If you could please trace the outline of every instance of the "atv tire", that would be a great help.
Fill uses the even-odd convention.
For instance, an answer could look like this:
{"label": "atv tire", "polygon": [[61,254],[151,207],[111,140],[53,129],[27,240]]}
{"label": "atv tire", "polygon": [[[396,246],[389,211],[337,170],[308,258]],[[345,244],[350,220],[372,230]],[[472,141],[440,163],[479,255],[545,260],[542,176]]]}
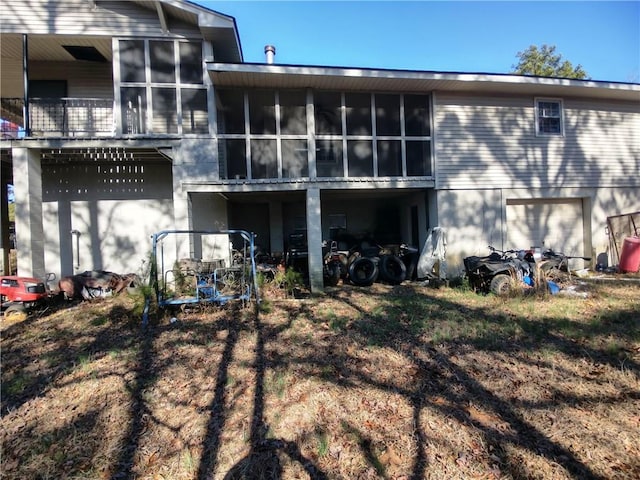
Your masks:
{"label": "atv tire", "polygon": [[334,263],[327,265],[324,280],[325,285],[330,286],[336,286],[339,282],[341,275],[341,268],[339,264]]}
{"label": "atv tire", "polygon": [[499,296],[504,296],[508,295],[512,288],[512,279],[509,275],[503,274],[498,274],[493,277],[490,284],[490,291]]}
{"label": "atv tire", "polygon": [[19,322],[24,321],[28,317],[28,313],[26,309],[23,305],[19,304],[10,305],[5,311],[4,314],[5,319],[11,322]]}

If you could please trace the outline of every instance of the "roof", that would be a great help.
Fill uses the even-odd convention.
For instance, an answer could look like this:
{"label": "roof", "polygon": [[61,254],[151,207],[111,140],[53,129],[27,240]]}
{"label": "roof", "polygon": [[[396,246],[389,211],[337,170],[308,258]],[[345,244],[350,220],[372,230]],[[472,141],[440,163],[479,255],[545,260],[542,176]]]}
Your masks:
{"label": "roof", "polygon": [[503,94],[527,94],[536,96],[583,97],[611,100],[632,101],[640,102],[640,84],[527,76],[507,74],[444,72],[400,70],[273,64],[208,62],[207,67],[215,85],[251,88],[308,88],[345,91],[354,90],[402,92],[459,91],[487,92],[499,92]]}
{"label": "roof", "polygon": [[235,18],[231,16],[207,8],[187,0],[133,0],[133,2],[147,9],[157,10],[162,23],[162,16],[166,15],[198,26],[205,39],[212,41],[215,51],[224,55],[223,61],[243,61],[243,54]]}

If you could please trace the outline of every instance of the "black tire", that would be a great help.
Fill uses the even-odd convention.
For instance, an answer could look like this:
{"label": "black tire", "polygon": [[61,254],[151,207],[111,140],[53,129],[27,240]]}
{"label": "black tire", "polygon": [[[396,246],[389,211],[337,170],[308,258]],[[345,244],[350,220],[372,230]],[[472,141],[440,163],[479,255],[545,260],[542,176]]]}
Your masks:
{"label": "black tire", "polygon": [[505,274],[498,274],[492,278],[490,285],[490,291],[499,296],[503,296],[508,295],[511,290],[512,286],[512,280],[510,276]]}
{"label": "black tire", "polygon": [[341,274],[341,268],[340,264],[333,262],[326,266],[326,274],[324,278],[325,285],[332,286],[336,286],[340,280]]}
{"label": "black tire", "polygon": [[359,257],[352,262],[349,267],[349,277],[352,284],[359,286],[370,286],[376,281],[379,272],[378,267],[374,259],[366,257]]}
{"label": "black tire", "polygon": [[402,258],[406,268],[406,280],[416,280],[416,269],[419,258],[419,252],[413,252],[411,253],[405,254]]}
{"label": "black tire", "polygon": [[400,258],[394,255],[385,255],[381,257],[379,269],[380,271],[380,277],[385,281],[396,286],[406,280],[407,272],[406,266]]}
{"label": "black tire", "polygon": [[8,306],[4,313],[5,318],[10,321],[16,322],[25,320],[28,315],[27,309],[23,305],[19,304],[14,304],[9,306]]}

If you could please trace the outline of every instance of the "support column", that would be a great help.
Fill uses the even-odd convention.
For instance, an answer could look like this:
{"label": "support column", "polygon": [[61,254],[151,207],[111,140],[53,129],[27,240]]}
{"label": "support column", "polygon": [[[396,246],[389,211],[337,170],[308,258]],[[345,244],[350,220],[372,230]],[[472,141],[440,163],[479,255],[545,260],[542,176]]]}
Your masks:
{"label": "support column", "polygon": [[8,190],[9,180],[11,176],[8,166],[7,167],[3,162],[1,166],[2,171],[0,177],[0,247],[2,251],[1,266],[1,271],[3,275],[10,275],[10,270],[9,260],[10,256],[10,237],[8,199]]}
{"label": "support column", "polygon": [[13,171],[16,214],[17,264],[19,275],[40,278],[45,276],[44,248],[44,234],[42,212],[42,171],[39,150],[24,148],[14,148],[12,153],[13,157]]}
{"label": "support column", "polygon": [[282,202],[278,201],[269,201],[270,235],[270,249],[272,254],[276,252],[284,253],[283,223]]}
{"label": "support column", "polygon": [[320,189],[317,187],[312,187],[307,190],[306,202],[307,220],[307,232],[308,254],[310,289],[312,293],[323,293],[322,239],[321,214]]}

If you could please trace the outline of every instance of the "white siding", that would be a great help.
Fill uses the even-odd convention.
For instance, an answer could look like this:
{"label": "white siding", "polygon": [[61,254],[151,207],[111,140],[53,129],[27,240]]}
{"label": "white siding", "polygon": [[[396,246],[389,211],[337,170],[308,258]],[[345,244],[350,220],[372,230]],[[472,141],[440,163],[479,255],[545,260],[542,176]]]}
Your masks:
{"label": "white siding", "polygon": [[113,99],[113,83],[111,63],[75,62],[34,62],[30,65],[29,76],[30,80],[65,80],[67,83],[67,96],[74,98],[98,98]]}
{"label": "white siding", "polygon": [[438,188],[534,188],[580,186],[640,186],[637,173],[640,169],[640,102],[632,104],[564,99],[565,137],[539,137],[535,135],[534,97],[477,96],[437,93],[435,103],[435,121],[436,183]]}
{"label": "white siding", "polygon": [[[86,0],[3,0],[2,25],[3,32],[39,34],[110,35],[116,34],[122,36],[132,35],[153,36],[166,36],[161,27],[157,13],[154,9],[143,9],[132,2],[124,1],[96,1],[94,9],[93,2]],[[171,21],[169,27],[172,35],[201,37],[200,32],[195,26]]]}

